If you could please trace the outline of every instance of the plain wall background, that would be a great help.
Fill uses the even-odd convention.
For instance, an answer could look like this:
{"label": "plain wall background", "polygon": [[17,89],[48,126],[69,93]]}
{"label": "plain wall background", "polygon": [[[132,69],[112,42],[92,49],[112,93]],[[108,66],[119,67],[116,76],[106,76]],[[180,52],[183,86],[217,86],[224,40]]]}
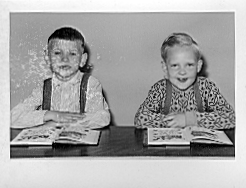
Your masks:
{"label": "plain wall background", "polygon": [[232,106],[235,107],[235,30],[234,13],[210,13],[208,12],[204,13],[62,13],[10,13],[10,48],[11,108],[27,97],[38,82],[50,75],[43,59],[43,50],[51,33],[56,29],[62,26],[72,26],[83,32],[90,52],[90,62],[94,67],[92,75],[99,79],[102,84],[105,93],[116,125],[133,125],[134,116],[138,108],[147,96],[149,90],[152,85],[163,77],[161,66],[160,48],[162,43],[167,36],[173,32],[186,32],[192,35],[197,41],[203,53],[206,63],[206,72],[208,72],[208,77],[216,83],[223,95]]}

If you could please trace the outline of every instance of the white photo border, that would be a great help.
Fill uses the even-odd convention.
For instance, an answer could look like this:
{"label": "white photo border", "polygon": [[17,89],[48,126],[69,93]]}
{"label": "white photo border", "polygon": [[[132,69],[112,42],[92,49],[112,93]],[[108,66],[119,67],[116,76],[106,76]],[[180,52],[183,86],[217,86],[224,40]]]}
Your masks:
{"label": "white photo border", "polygon": [[[1,107],[0,144],[0,164],[1,168],[0,183],[0,187],[26,187],[38,185],[45,187],[57,187],[57,185],[64,187],[75,187],[79,186],[88,187],[164,187],[244,187],[246,184],[245,175],[246,164],[245,160],[246,152],[245,122],[244,120],[246,109],[246,85],[245,81],[246,63],[245,46],[246,40],[245,1],[215,0],[199,1],[191,0],[181,1],[183,0],[162,1],[157,0],[147,1],[97,1],[92,0],[78,1],[74,0],[66,1],[57,0],[53,1],[44,0],[32,1],[22,0],[16,1],[12,0],[6,1],[0,1],[1,12],[0,21],[1,34],[0,35],[1,72],[0,76],[1,88],[1,92],[0,103]],[[202,160],[202,158],[193,159],[189,158],[169,158],[152,160],[144,158],[133,159],[111,158],[104,159],[96,158],[97,159],[89,158],[82,160],[78,158],[60,159],[10,159],[9,149],[10,99],[9,56],[9,33],[10,29],[9,18],[11,12],[192,12],[231,11],[235,12],[236,44],[235,52],[236,62],[235,69],[236,83],[235,87],[236,133],[236,155],[235,160]]]}

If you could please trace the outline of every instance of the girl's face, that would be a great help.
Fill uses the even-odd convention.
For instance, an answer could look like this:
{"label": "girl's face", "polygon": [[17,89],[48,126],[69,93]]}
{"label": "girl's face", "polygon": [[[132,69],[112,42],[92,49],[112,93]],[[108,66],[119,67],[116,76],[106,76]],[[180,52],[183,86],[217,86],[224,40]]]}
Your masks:
{"label": "girl's face", "polygon": [[164,68],[167,73],[167,77],[173,85],[182,90],[184,90],[191,86],[194,82],[196,78],[197,74],[201,69],[202,65],[202,60],[197,61],[193,48],[189,46],[174,46],[168,50],[167,57]]}
{"label": "girl's face", "polygon": [[59,80],[65,81],[70,80],[78,71],[80,66],[84,66],[85,62],[86,62],[87,54],[83,54],[82,42],[80,41],[74,41],[57,39],[53,39],[49,42],[48,51],[48,56],[47,58],[50,65],[51,71],[56,75]]}

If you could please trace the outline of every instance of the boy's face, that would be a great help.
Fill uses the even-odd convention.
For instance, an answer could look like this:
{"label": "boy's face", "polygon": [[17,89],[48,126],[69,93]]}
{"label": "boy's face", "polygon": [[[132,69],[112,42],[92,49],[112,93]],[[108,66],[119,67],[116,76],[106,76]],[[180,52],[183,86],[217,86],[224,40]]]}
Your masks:
{"label": "boy's face", "polygon": [[178,46],[174,46],[168,50],[167,57],[167,63],[166,61],[163,67],[165,72],[166,70],[167,74],[167,78],[171,81],[170,82],[177,87],[182,90],[184,90],[191,86],[194,82],[196,78],[197,74],[201,69],[202,65],[202,60],[197,60],[195,53],[193,48],[188,46],[181,46],[183,47]]}
{"label": "boy's face", "polygon": [[84,66],[85,63],[87,58],[87,54],[83,54],[84,49],[82,47],[82,42],[77,40],[75,41],[57,39],[53,39],[49,42],[48,47],[48,53],[45,59],[50,65],[51,71],[56,75],[59,80],[65,81],[70,80],[78,71],[80,66]]}

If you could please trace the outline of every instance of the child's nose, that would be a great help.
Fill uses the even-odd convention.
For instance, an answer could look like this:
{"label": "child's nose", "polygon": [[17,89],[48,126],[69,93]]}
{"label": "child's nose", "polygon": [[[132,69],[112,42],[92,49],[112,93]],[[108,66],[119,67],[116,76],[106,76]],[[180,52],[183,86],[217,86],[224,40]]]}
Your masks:
{"label": "child's nose", "polygon": [[185,68],[181,68],[180,67],[179,74],[183,75],[187,73],[186,72]]}
{"label": "child's nose", "polygon": [[62,60],[64,62],[68,62],[68,56],[67,55],[63,55]]}

